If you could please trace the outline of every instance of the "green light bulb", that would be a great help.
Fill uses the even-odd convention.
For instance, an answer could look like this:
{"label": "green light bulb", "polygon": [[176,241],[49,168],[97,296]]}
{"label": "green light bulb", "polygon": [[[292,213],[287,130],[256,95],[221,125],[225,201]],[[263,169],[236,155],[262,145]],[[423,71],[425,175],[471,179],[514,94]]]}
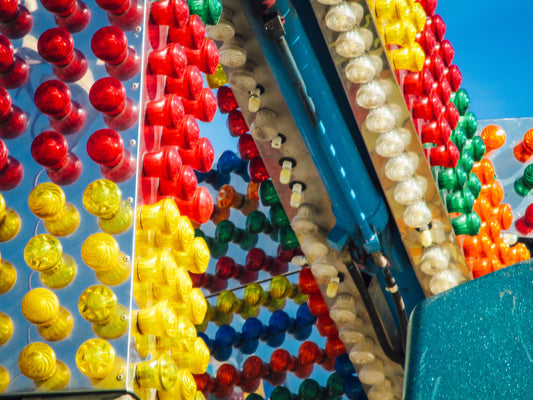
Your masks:
{"label": "green light bulb", "polygon": [[463,234],[472,236],[478,234],[481,226],[481,221],[479,217],[475,212],[472,212],[468,214],[463,214],[455,218],[451,219],[452,226],[456,235],[460,235]]}
{"label": "green light bulb", "polygon": [[467,113],[459,118],[458,127],[459,127],[464,130],[465,133],[468,138],[472,138],[475,134],[477,131],[478,123],[476,118],[474,114],[470,112],[467,112]]}
{"label": "green light bulb", "polygon": [[471,213],[474,203],[476,199],[472,193],[468,188],[465,188],[461,191],[457,191],[450,194],[446,197],[446,206],[449,213],[455,212],[462,213]]}
{"label": "green light bulb", "polygon": [[258,238],[257,234],[252,234],[246,231],[236,227],[230,220],[225,220],[220,222],[217,226],[215,233],[215,238],[220,241],[224,243],[232,242],[237,244],[244,250],[249,250],[253,248],[257,243]]}
{"label": "green light bulb", "polygon": [[264,213],[258,210],[255,210],[250,213],[246,219],[246,230],[251,233],[263,233],[270,234],[273,230],[272,226]]}
{"label": "green light bulb", "polygon": [[261,183],[259,191],[260,197],[262,203],[264,207],[269,207],[275,204],[280,203],[280,200],[276,190],[271,180],[266,180]]}
{"label": "green light bulb", "polygon": [[473,173],[471,173],[468,178],[466,183],[466,187],[471,191],[473,195],[476,199],[478,198],[481,191],[482,185],[477,175]]}
{"label": "green light bulb", "polygon": [[452,93],[450,100],[456,107],[460,114],[460,115],[464,115],[468,109],[470,104],[470,100],[466,90],[465,90],[461,88],[456,92]]}
{"label": "green light bulb", "polygon": [[326,386],[327,392],[329,399],[333,400],[335,398],[342,396],[344,393],[343,385],[344,379],[340,375],[336,373],[332,373],[329,377],[327,381]]}
{"label": "green light bulb", "polygon": [[290,225],[290,222],[281,203],[277,203],[272,205],[269,212],[270,216],[270,221],[272,225],[275,229],[280,229],[289,225]]}
{"label": "green light bulb", "polygon": [[253,394],[249,394],[246,398],[246,400],[266,400],[263,397],[256,393],[251,393]]}
{"label": "green light bulb", "polygon": [[478,162],[482,159],[485,154],[486,148],[484,142],[480,136],[475,136],[471,139],[468,139],[465,143],[464,148],[463,146],[462,152],[469,151],[474,161]]}
{"label": "green light bulb", "polygon": [[299,246],[299,242],[295,233],[290,226],[289,226],[282,228],[280,231],[280,244],[282,249],[285,250],[292,250],[298,247]]}
{"label": "green light bulb", "polygon": [[458,161],[458,165],[460,165],[467,174],[470,174],[474,164],[474,160],[472,155],[471,153],[467,151],[463,151],[460,156]]}
{"label": "green light bulb", "polygon": [[516,193],[522,197],[527,196],[533,188],[533,164],[530,164],[525,168],[523,176],[516,180],[514,184],[514,189]]}
{"label": "green light bulb", "polygon": [[202,231],[199,229],[195,229],[195,237],[203,237],[209,249],[211,257],[215,259],[218,259],[226,255],[229,247],[227,243],[223,243],[215,239],[208,236]]}
{"label": "green light bulb", "polygon": [[305,379],[300,385],[298,390],[298,394],[301,400],[319,400],[323,398],[324,392],[318,383],[318,382],[313,379]]}
{"label": "green light bulb", "polygon": [[271,400],[292,400],[295,398],[294,397],[290,391],[285,387],[279,386],[274,389],[271,394]]}
{"label": "green light bulb", "polygon": [[199,16],[202,21],[207,25],[216,25],[220,19],[222,12],[223,7],[220,0],[189,0],[187,1],[189,8],[190,14],[194,14]]}
{"label": "green light bulb", "polygon": [[463,168],[459,163],[456,168],[452,168],[442,169],[438,172],[437,182],[440,189],[445,190],[454,191],[462,189],[467,179],[467,174]]}
{"label": "green light bulb", "polygon": [[467,139],[467,138],[466,134],[462,128],[458,126],[457,128],[453,130],[450,136],[450,140],[454,142],[454,143],[460,152],[463,148]]}

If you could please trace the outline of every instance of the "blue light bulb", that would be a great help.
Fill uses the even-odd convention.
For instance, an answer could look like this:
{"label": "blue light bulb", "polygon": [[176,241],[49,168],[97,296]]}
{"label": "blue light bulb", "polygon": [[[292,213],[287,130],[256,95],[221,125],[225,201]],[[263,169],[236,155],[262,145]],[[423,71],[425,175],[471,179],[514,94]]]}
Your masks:
{"label": "blue light bulb", "polygon": [[247,163],[237,156],[234,152],[230,150],[225,150],[220,156],[217,162],[217,169],[219,173],[225,174],[234,173],[241,176],[247,183],[250,179],[248,172]]}
{"label": "blue light bulb", "polygon": [[335,363],[335,370],[337,374],[343,377],[347,377],[351,376],[356,372],[350,359],[347,353],[344,353],[336,358]]}

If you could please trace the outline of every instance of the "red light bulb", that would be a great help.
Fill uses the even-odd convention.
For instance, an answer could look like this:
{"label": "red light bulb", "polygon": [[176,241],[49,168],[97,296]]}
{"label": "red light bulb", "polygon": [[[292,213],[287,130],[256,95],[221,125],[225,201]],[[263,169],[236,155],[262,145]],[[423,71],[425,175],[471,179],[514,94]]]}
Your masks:
{"label": "red light bulb", "polygon": [[446,119],[452,130],[456,128],[458,124],[460,116],[459,112],[454,104],[450,102],[448,102],[442,114],[442,116]]}
{"label": "red light bulb", "polygon": [[175,78],[182,76],[187,65],[187,59],[182,46],[178,44],[170,44],[160,49],[151,51],[148,56],[148,69],[150,73],[158,75],[163,75]]}
{"label": "red light bulb", "polygon": [[184,48],[187,58],[189,64],[196,65],[203,73],[208,74],[214,74],[217,66],[219,62],[219,56],[218,49],[215,42],[210,39],[206,39],[198,50],[188,49],[190,48]]}
{"label": "red light bulb", "polygon": [[455,54],[454,49],[449,40],[445,39],[445,40],[441,41],[439,45],[439,54],[444,62],[444,64],[448,67],[452,64]]}
{"label": "red light bulb", "polygon": [[238,144],[238,148],[240,156],[243,161],[248,161],[256,157],[260,156],[258,149],[253,138],[250,134],[244,134],[239,137]]}
{"label": "red light bulb", "polygon": [[431,16],[435,13],[438,1],[436,0],[418,0],[418,1],[422,6],[424,10],[426,13],[426,15]]}
{"label": "red light bulb", "polygon": [[205,122],[211,122],[215,115],[217,109],[217,105],[215,96],[210,88],[203,88],[201,93],[198,99],[194,100],[190,100],[182,97],[182,103],[186,113],[192,115],[199,120]]}
{"label": "red light bulb", "polygon": [[308,303],[309,309],[311,314],[315,316],[322,315],[320,314],[328,313],[328,309],[327,305],[324,301],[322,296],[319,292],[317,293],[311,293],[309,294]]}
{"label": "red light bulb", "polygon": [[215,379],[216,385],[223,386],[233,386],[239,383],[240,378],[240,374],[232,364],[224,363],[218,368]]}
{"label": "red light bulb", "polygon": [[243,115],[241,111],[237,109],[230,111],[227,120],[227,125],[230,135],[234,137],[238,137],[243,135],[248,132],[249,132],[249,128]]}
{"label": "red light bulb", "polygon": [[415,40],[423,49],[425,54],[427,55],[431,54],[436,47],[438,43],[434,33],[432,32],[431,24],[427,24],[430,19],[426,19],[426,24],[423,30],[417,34]]}
{"label": "red light bulb", "polygon": [[253,380],[262,378],[266,372],[266,367],[263,361],[259,357],[255,356],[249,356],[244,362],[242,368],[242,377],[249,380]]}
{"label": "red light bulb", "polygon": [[315,294],[319,293],[319,289],[310,268],[303,268],[299,274],[298,280],[298,284],[300,291],[304,294],[310,294],[314,293]]}
{"label": "red light bulb", "polygon": [[228,113],[239,108],[239,107],[232,90],[229,86],[223,86],[217,89],[217,100],[219,111],[222,113]]}
{"label": "red light bulb", "polygon": [[27,8],[22,5],[18,5],[18,1],[14,0],[3,0],[0,12],[0,32],[4,35],[12,39],[20,39],[30,32],[33,26],[33,18]]}
{"label": "red light bulb", "polygon": [[316,343],[310,341],[306,341],[300,345],[298,352],[298,360],[300,364],[305,365],[315,364],[320,362],[324,356],[324,352],[320,349]]}
{"label": "red light bulb", "polygon": [[8,155],[8,151],[7,147],[4,142],[0,140],[0,191],[5,191],[10,190],[18,186],[22,180],[23,176],[23,168],[21,164],[14,158]]}
{"label": "red light bulb", "polygon": [[515,221],[515,227],[518,231],[519,232],[524,235],[529,235],[533,230],[533,203],[527,207],[524,215],[520,218]]}
{"label": "red light bulb", "polygon": [[133,48],[128,47],[127,39],[124,33],[120,28],[113,26],[108,26],[100,29],[94,34],[91,40],[91,48],[96,57],[104,61],[106,70],[110,76],[122,81],[131,79],[140,72],[141,62],[140,58]]}
{"label": "red light bulb", "polygon": [[0,86],[0,138],[5,139],[10,139],[18,137],[25,131],[28,122],[27,117],[16,105],[12,105],[11,98],[7,90]]}
{"label": "red light bulb", "polygon": [[158,151],[149,153],[145,153],[143,161],[143,176],[166,179],[171,179],[176,175],[177,175],[182,166],[182,162],[178,150],[178,146],[165,146]]}
{"label": "red light bulb", "polygon": [[446,25],[440,15],[434,15],[430,17],[432,18],[428,18],[426,23],[429,23],[434,34],[438,42],[441,42],[444,38],[446,31]]}
{"label": "red light bulb", "polygon": [[287,271],[288,269],[288,264],[276,258],[268,256],[262,249],[257,248],[253,248],[248,252],[245,265],[248,270],[252,271],[256,271],[263,270],[269,272],[273,276],[278,275]]}
{"label": "red light bulb", "polygon": [[280,373],[290,371],[296,366],[298,360],[290,354],[287,350],[283,349],[276,349],[271,355],[269,364],[272,371],[276,373]]}
{"label": "red light bulb", "polygon": [[233,259],[229,257],[223,256],[218,261],[216,265],[215,272],[216,276],[220,279],[226,280],[231,279],[237,277],[240,273],[240,269]]}
{"label": "red light bulb", "polygon": [[403,90],[405,94],[415,95],[422,96],[428,96],[434,88],[435,81],[432,75],[427,69],[423,69],[419,72],[408,73],[404,78]]}
{"label": "red light bulb", "polygon": [[334,359],[343,354],[346,353],[346,349],[344,343],[340,340],[338,336],[335,335],[327,338],[325,347],[325,351],[329,359]]}
{"label": "red light bulb", "polygon": [[249,165],[249,174],[252,181],[258,183],[264,181],[270,177],[261,157],[257,156],[250,160]]}
{"label": "red light bulb", "polygon": [[50,116],[50,123],[53,129],[62,134],[71,134],[81,130],[85,122],[86,116],[84,111],[79,104],[71,100],[71,94],[69,89],[63,82],[56,80],[49,80],[42,83],[36,90],[34,94],[34,101],[37,108],[44,114]]}
{"label": "red light bulb", "polygon": [[150,16],[155,25],[164,25],[173,27],[182,28],[186,26],[189,18],[189,8],[187,2],[183,0],[164,0],[162,1],[152,2],[150,5]]}
{"label": "red light bulb", "polygon": [[459,90],[462,82],[462,75],[457,65],[452,65],[445,71],[444,75],[450,84],[451,87],[453,92],[455,92]]}
{"label": "red light bulb", "polygon": [[89,138],[87,145],[87,152],[90,158],[99,165],[103,176],[115,182],[123,182],[129,179],[134,175],[136,168],[136,164],[134,156],[126,149],[124,149],[124,144],[120,135],[114,129],[100,129],[93,133]]}
{"label": "red light bulb", "polygon": [[287,263],[292,261],[293,257],[303,255],[302,251],[301,251],[300,247],[297,247],[292,249],[284,250],[282,246],[278,244],[277,253],[277,259],[283,262]]}
{"label": "red light bulb", "polygon": [[209,139],[205,138],[200,138],[198,142],[195,147],[191,149],[187,149],[179,148],[179,152],[183,162],[183,164],[189,165],[196,170],[200,172],[208,172],[211,168],[213,164],[214,160],[214,150]]}
{"label": "red light bulb", "polygon": [[319,315],[318,316],[316,325],[320,335],[324,337],[328,337],[337,335],[337,329],[333,320],[330,318],[329,313],[324,313]]}
{"label": "red light bulb", "polygon": [[158,125],[173,129],[178,129],[185,113],[184,108],[180,99],[177,95],[169,94],[158,100],[148,102],[146,106],[146,114],[145,123],[148,125]]}
{"label": "red light bulb", "polygon": [[459,159],[460,153],[456,146],[452,141],[448,141],[446,145],[437,146],[429,149],[429,161],[432,166],[441,166],[447,168],[455,168],[457,165]]}
{"label": "red light bulb", "polygon": [[73,183],[79,178],[82,168],[81,162],[76,155],[68,151],[68,145],[66,139],[60,134],[54,131],[45,131],[37,136],[33,141],[31,147],[31,154],[35,161],[47,169],[47,174],[52,181],[59,185],[68,185]]}
{"label": "red light bulb", "polygon": [[214,380],[209,374],[205,373],[201,374],[194,374],[193,376],[197,386],[197,390],[206,393],[208,393],[212,391],[214,387]]}
{"label": "red light bulb", "polygon": [[450,83],[448,81],[445,76],[442,76],[435,88],[435,93],[436,93],[443,104],[447,104],[449,101],[451,97],[452,91]]}
{"label": "red light bulb", "polygon": [[108,12],[108,19],[112,25],[118,27],[124,31],[129,31],[133,30],[138,26],[142,24],[143,12],[143,7],[141,3],[136,0],[95,0],[99,7]]}
{"label": "red light bulb", "polygon": [[191,199],[196,193],[198,185],[198,181],[193,169],[188,165],[183,165],[176,174],[169,179],[159,179],[159,193],[163,196],[170,196],[185,200]]}
{"label": "red light bulb", "polygon": [[443,112],[444,111],[444,107],[438,96],[433,92],[427,97],[420,99],[415,99],[412,104],[411,110],[413,119],[417,119],[419,118],[429,121],[438,119]]}
{"label": "red light bulb", "polygon": [[190,115],[185,115],[177,129],[172,129],[163,127],[161,137],[161,146],[175,145],[185,149],[191,149],[198,143],[200,134],[199,126],[194,117]]}
{"label": "red light bulb", "polygon": [[12,44],[8,38],[0,35],[0,85],[8,89],[13,89],[24,85],[27,81],[29,77],[29,67],[25,60],[18,56],[13,54],[13,48]]}
{"label": "red light bulb", "polygon": [[182,75],[177,78],[167,77],[166,82],[166,88],[165,86],[166,93],[171,93],[180,96],[182,99],[195,100],[199,98],[202,92],[203,86],[203,78],[199,69],[195,66],[188,65],[185,69]]}
{"label": "red light bulb", "polygon": [[53,28],[46,31],[39,37],[38,44],[38,51],[41,57],[52,64],[54,73],[57,77],[66,82],[75,82],[82,78],[85,74],[88,68],[88,63],[84,55],[78,50],[74,48],[74,42],[69,32],[62,28]]}
{"label": "red light bulb", "polygon": [[423,125],[421,133],[421,143],[433,143],[437,145],[442,145],[446,144],[449,140],[451,135],[451,129],[446,119],[442,115],[439,119]]}
{"label": "red light bulb", "polygon": [[198,15],[190,15],[187,25],[184,28],[170,27],[168,33],[168,39],[169,43],[178,43],[185,47],[192,49],[199,49],[205,40],[206,34],[206,29],[204,24]]}
{"label": "red light bulb", "polygon": [[446,69],[444,62],[437,51],[435,51],[428,57],[426,57],[424,64],[424,68],[428,70],[431,74],[435,81],[438,81],[444,73]]}
{"label": "red light bulb", "polygon": [[206,187],[198,187],[195,193],[190,200],[175,199],[181,214],[188,216],[192,220],[201,224],[208,221],[213,211],[214,205],[212,197]]}
{"label": "red light bulb", "polygon": [[106,77],[100,79],[93,84],[89,92],[89,99],[93,107],[100,112],[104,114],[104,121],[109,128],[119,131],[124,131],[134,126],[138,120],[138,110],[134,103],[126,97],[126,92],[124,87],[118,79],[111,77]]}
{"label": "red light bulb", "polygon": [[40,0],[43,7],[55,15],[55,21],[57,26],[66,30],[71,33],[76,33],[81,31],[86,28],[90,20],[90,12],[86,4],[81,1],[77,0]]}

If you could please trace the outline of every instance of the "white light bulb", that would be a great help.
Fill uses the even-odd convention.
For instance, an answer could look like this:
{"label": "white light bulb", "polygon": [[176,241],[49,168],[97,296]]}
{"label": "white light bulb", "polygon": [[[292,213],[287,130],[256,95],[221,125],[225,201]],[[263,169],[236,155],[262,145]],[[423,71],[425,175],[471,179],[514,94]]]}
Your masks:
{"label": "white light bulb", "polygon": [[330,309],[330,318],[335,322],[342,325],[355,322],[357,317],[355,307],[355,298],[348,294],[344,293],[337,296],[334,304]]}
{"label": "white light bulb", "polygon": [[356,16],[353,12],[351,7],[345,3],[342,3],[331,7],[326,14],[325,19],[326,26],[331,30],[338,32],[344,32],[352,30],[357,26],[357,20]]}
{"label": "white light bulb", "polygon": [[364,83],[369,81],[373,79],[379,72],[376,68],[376,64],[372,62],[371,58],[365,55],[359,57],[351,59],[346,66],[345,71],[345,75],[347,79],[354,83]]}
{"label": "white light bulb", "polygon": [[385,106],[378,107],[369,111],[368,115],[365,121],[367,128],[371,131],[378,133],[383,133],[391,130],[395,127],[396,123],[394,116],[390,109],[387,105],[383,105]]}
{"label": "white light bulb", "polygon": [[288,184],[290,183],[293,164],[292,161],[288,160],[284,160],[282,164],[282,167],[280,172],[280,176],[279,180],[281,184]]}
{"label": "white light bulb", "polygon": [[322,257],[312,263],[311,267],[311,271],[313,275],[316,279],[323,280],[329,280],[334,278],[338,276],[339,270],[339,266],[337,261],[336,256],[333,252],[329,252],[328,254]]}
{"label": "white light bulb", "polygon": [[396,184],[393,194],[394,199],[400,204],[407,205],[411,204],[423,198],[425,194],[427,187],[427,182],[425,178],[416,174],[414,177],[407,179]]}
{"label": "white light bulb", "polygon": [[376,355],[374,353],[374,342],[370,338],[366,337],[363,341],[356,343],[352,347],[349,352],[349,357],[353,364],[362,365],[367,364],[372,362],[376,359]]}
{"label": "white light bulb", "polygon": [[241,36],[235,35],[231,40],[225,41],[219,49],[219,61],[221,65],[232,68],[237,68],[242,66],[246,63],[247,57],[247,53],[242,44],[243,41]]}
{"label": "white light bulb", "polygon": [[249,95],[248,102],[248,111],[252,113],[256,113],[260,108],[261,102],[260,95],[261,97],[261,90],[258,88],[254,88],[256,89],[251,90]]}
{"label": "white light bulb", "polygon": [[339,331],[339,338],[345,345],[348,348],[356,343],[358,343],[364,340],[365,338],[365,334],[357,330],[347,327],[342,327]]}
{"label": "white light bulb", "polygon": [[370,30],[366,28],[359,28],[359,33],[363,39],[365,43],[365,48],[368,52],[372,46],[374,42],[374,35],[371,30]]}
{"label": "white light bulb", "polygon": [[433,275],[429,283],[429,289],[433,294],[437,294],[450,289],[462,283],[466,282],[466,279],[459,269],[452,264],[449,269],[445,270]]}
{"label": "white light bulb", "polygon": [[301,248],[307,259],[310,264],[314,263],[315,261],[324,256],[329,252],[329,247],[325,239],[322,235],[318,234],[316,235],[310,235],[303,239],[301,243]]}
{"label": "white light bulb", "polygon": [[308,204],[302,204],[298,209],[296,216],[292,219],[291,224],[294,231],[297,235],[305,237],[309,235],[313,235],[318,233],[319,228],[316,222],[318,212],[315,206]]}
{"label": "white light bulb", "polygon": [[370,109],[375,108],[384,104],[386,100],[386,94],[378,81],[374,80],[361,85],[359,88],[356,95],[356,103],[361,107],[366,109]]}
{"label": "white light bulb", "polygon": [[339,289],[340,283],[340,279],[337,275],[337,277],[331,279],[327,285],[326,291],[326,295],[328,298],[332,298],[336,297],[337,294]]}
{"label": "white light bulb", "polygon": [[231,19],[232,11],[224,7],[220,19],[216,25],[206,25],[206,32],[208,37],[214,40],[219,41],[226,41],[231,39],[235,34],[235,29],[233,23]]}
{"label": "white light bulb", "polygon": [[375,149],[376,153],[383,157],[388,158],[400,155],[402,153],[405,151],[410,142],[411,136],[408,130],[407,133],[408,133],[407,137],[403,132],[407,130],[403,128],[398,128],[391,131],[380,134],[377,139],[375,145]]}
{"label": "white light bulb", "polygon": [[257,111],[254,122],[250,125],[250,132],[253,137],[258,140],[263,141],[268,141],[272,140],[278,136],[278,130],[275,124],[277,118],[277,114],[273,111],[269,109],[264,108]]}
{"label": "white light bulb", "polygon": [[363,38],[360,34],[358,29],[350,31],[346,32],[340,34],[336,41],[335,45],[335,49],[337,53],[342,57],[349,58],[353,58],[361,56],[365,53],[366,44]]}
{"label": "white light bulb", "polygon": [[434,275],[444,270],[448,269],[450,258],[450,254],[447,248],[436,245],[429,247],[424,249],[422,257],[420,263],[420,268],[423,273],[430,275]]}
{"label": "white light bulb", "polygon": [[356,24],[359,25],[362,20],[364,16],[364,9],[361,4],[355,1],[351,1],[348,3],[352,11],[356,18]]}
{"label": "white light bulb", "polygon": [[377,385],[385,381],[385,374],[383,368],[383,363],[381,359],[376,359],[370,363],[363,366],[360,370],[358,374],[359,379],[363,384],[370,385]]}
{"label": "white light bulb", "polygon": [[398,104],[394,103],[389,103],[389,107],[391,111],[394,116],[396,123],[396,125],[401,126],[403,125],[403,123],[408,117],[409,116],[406,110],[399,106]]}
{"label": "white light bulb", "polygon": [[293,256],[291,260],[291,263],[296,266],[302,267],[308,264],[307,260],[306,260],[305,256],[301,255],[297,255],[299,256]]}
{"label": "white light bulb", "polygon": [[290,203],[289,203],[292,208],[299,208],[301,205],[303,201],[303,192],[302,194],[303,189],[302,185],[299,183],[294,183],[291,190],[292,190],[290,199]]}
{"label": "white light bulb", "polygon": [[257,83],[255,78],[253,65],[248,61],[244,66],[238,69],[231,72],[228,77],[228,81],[232,89],[245,92],[249,92],[257,87]]}
{"label": "white light bulb", "polygon": [[394,400],[394,396],[392,391],[391,384],[389,380],[385,379],[384,381],[375,385],[371,386],[368,392],[367,396],[368,400]]}
{"label": "white light bulb", "polygon": [[432,214],[426,203],[423,201],[418,201],[406,207],[403,214],[403,219],[406,225],[412,228],[419,229],[426,228],[431,222],[432,218]]}
{"label": "white light bulb", "polygon": [[409,152],[405,152],[397,156],[389,158],[386,163],[384,168],[385,170],[385,174],[389,180],[400,182],[407,179],[411,177],[415,172],[418,166],[419,158],[415,153]]}
{"label": "white light bulb", "polygon": [[272,139],[271,143],[271,147],[275,149],[280,149],[283,143],[283,139],[282,137],[278,135],[276,138]]}

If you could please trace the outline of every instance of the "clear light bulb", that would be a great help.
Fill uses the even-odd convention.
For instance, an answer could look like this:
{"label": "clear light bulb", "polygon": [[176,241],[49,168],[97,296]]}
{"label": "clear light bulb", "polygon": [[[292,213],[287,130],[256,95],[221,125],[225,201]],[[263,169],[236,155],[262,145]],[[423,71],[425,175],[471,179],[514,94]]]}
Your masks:
{"label": "clear light bulb", "polygon": [[284,160],[282,164],[282,168],[281,168],[279,180],[281,184],[289,184],[291,179],[292,170],[293,164],[291,160]]}
{"label": "clear light bulb", "polygon": [[351,349],[349,353],[349,357],[352,362],[357,365],[364,365],[373,362],[376,358],[374,346],[374,342],[370,338],[366,337],[363,341],[355,343]]}
{"label": "clear light bulb", "polygon": [[338,332],[339,338],[345,345],[348,348],[356,343],[362,342],[365,338],[365,334],[360,331],[350,327],[342,327]]}
{"label": "clear light bulb", "polygon": [[383,133],[394,129],[396,124],[395,117],[388,105],[383,105],[385,106],[378,107],[369,111],[368,115],[365,121],[367,128],[371,131],[378,133]]}
{"label": "clear light bulb", "polygon": [[348,3],[356,19],[356,23],[358,26],[363,19],[364,17],[364,9],[361,4],[355,1],[351,1]]}
{"label": "clear light bulb", "polygon": [[365,48],[368,52],[373,45],[374,41],[374,35],[371,30],[370,30],[366,28],[359,28],[359,33],[363,39],[365,43]]}
{"label": "clear light bulb", "polygon": [[381,88],[384,92],[387,99],[389,99],[393,92],[394,84],[391,79],[377,79],[378,83],[379,83]]}
{"label": "clear light bulb", "polygon": [[251,90],[249,95],[248,102],[248,111],[252,113],[256,113],[260,108],[261,102],[260,95],[261,97],[261,90],[260,88],[256,88],[252,90]]}
{"label": "clear light bulb", "polygon": [[415,172],[418,167],[419,158],[415,153],[411,152],[405,152],[397,156],[388,159],[385,165],[385,174],[387,178],[393,181],[400,182],[405,180],[414,175]]}
{"label": "clear light bulb", "polygon": [[450,289],[466,281],[466,279],[463,275],[458,268],[453,265],[448,269],[433,275],[429,283],[429,289],[433,294],[437,294]]}
{"label": "clear light bulb", "polygon": [[219,21],[215,26],[210,25],[206,25],[206,30],[207,36],[214,40],[221,41],[226,41],[231,39],[235,34],[235,29],[233,23],[231,19],[233,12],[230,10],[224,7]]}
{"label": "clear light bulb", "polygon": [[240,35],[236,35],[229,40],[225,41],[219,49],[219,61],[221,65],[232,68],[237,68],[242,66],[246,63],[247,57],[247,53],[243,46],[243,39]]}
{"label": "clear light bulb", "polygon": [[254,121],[250,127],[250,132],[255,139],[262,141],[268,141],[272,140],[278,136],[278,130],[275,125],[275,122],[277,118],[277,114],[273,111],[269,109],[263,108],[256,113],[256,117]]}
{"label": "clear light bulb", "polygon": [[351,59],[346,66],[345,71],[345,75],[347,79],[354,83],[364,83],[369,81],[376,77],[380,71],[376,68],[376,63],[368,56],[364,55],[359,57]]}
{"label": "clear light bulb", "polygon": [[330,253],[320,258],[314,262],[311,266],[311,271],[314,277],[319,280],[330,280],[336,277],[339,273],[338,266],[336,266],[337,262],[335,254]]}
{"label": "clear light bulb", "polygon": [[249,60],[244,66],[230,73],[228,77],[228,81],[232,89],[245,92],[249,92],[257,87],[257,83],[255,77],[253,64]]}
{"label": "clear light bulb", "polygon": [[435,245],[424,249],[422,257],[420,263],[420,267],[421,271],[428,275],[434,275],[444,270],[448,269],[450,259],[450,255],[449,250],[445,248],[438,245]]}
{"label": "clear light bulb", "polygon": [[331,319],[337,323],[342,325],[355,322],[357,317],[356,313],[355,302],[355,298],[349,294],[344,293],[337,296],[334,304],[330,309],[330,315]]}
{"label": "clear light bulb", "polygon": [[383,362],[379,359],[375,359],[374,361],[363,366],[360,370],[358,374],[359,379],[363,384],[370,385],[376,385],[384,382],[385,378],[385,374],[383,368]]}
{"label": "clear light bulb", "polygon": [[406,150],[407,146],[410,144],[411,136],[409,131],[404,128],[397,128],[397,129],[387,132],[380,134],[377,139],[375,145],[375,149],[376,153],[383,157],[388,158],[393,157],[399,155]]}
{"label": "clear light bulb", "polygon": [[418,201],[406,207],[403,214],[403,219],[406,225],[412,228],[419,229],[426,228],[431,222],[432,218],[432,214],[426,203],[423,201]]}
{"label": "clear light bulb", "polygon": [[356,103],[361,107],[366,109],[370,109],[378,107],[384,104],[386,100],[386,94],[378,81],[374,80],[361,85],[357,92],[356,97]]}
{"label": "clear light bulb", "polygon": [[371,386],[367,394],[368,400],[394,400],[394,396],[391,385],[390,381],[386,378],[384,381],[375,385]]}
{"label": "clear light bulb", "polygon": [[407,205],[411,204],[423,198],[425,194],[427,187],[427,182],[425,178],[416,174],[414,177],[407,179],[396,184],[393,194],[394,199],[400,204]]}
{"label": "clear light bulb", "polygon": [[364,54],[366,48],[366,44],[363,38],[360,34],[359,29],[355,29],[350,31],[341,33],[337,39],[335,45],[335,49],[338,55],[342,57],[349,58],[353,58],[361,56]]}
{"label": "clear light bulb", "polygon": [[295,256],[291,259],[291,263],[296,266],[302,267],[308,264],[307,259],[302,255],[297,255],[299,256]]}
{"label": "clear light bulb", "polygon": [[344,32],[352,30],[357,26],[357,20],[356,16],[353,12],[352,8],[346,3],[341,3],[331,7],[326,14],[325,19],[326,26],[331,30],[337,32]]}
{"label": "clear light bulb", "polygon": [[318,212],[316,207],[310,204],[302,204],[298,209],[296,216],[292,219],[291,224],[294,231],[297,235],[305,237],[309,235],[314,235],[318,233],[319,228],[316,222]]}
{"label": "clear light bulb", "polygon": [[329,253],[329,247],[325,238],[320,234],[316,235],[310,235],[304,238],[301,243],[301,248],[306,257],[307,261],[312,265],[315,261]]}
{"label": "clear light bulb", "polygon": [[303,200],[303,196],[302,192],[303,188],[301,184],[299,183],[295,183],[292,187],[292,191],[290,199],[290,206],[294,208],[299,208],[302,203]]}
{"label": "clear light bulb", "polygon": [[502,238],[505,244],[507,244],[507,246],[511,246],[517,243],[518,239],[518,236],[514,234],[508,233],[502,233]]}

